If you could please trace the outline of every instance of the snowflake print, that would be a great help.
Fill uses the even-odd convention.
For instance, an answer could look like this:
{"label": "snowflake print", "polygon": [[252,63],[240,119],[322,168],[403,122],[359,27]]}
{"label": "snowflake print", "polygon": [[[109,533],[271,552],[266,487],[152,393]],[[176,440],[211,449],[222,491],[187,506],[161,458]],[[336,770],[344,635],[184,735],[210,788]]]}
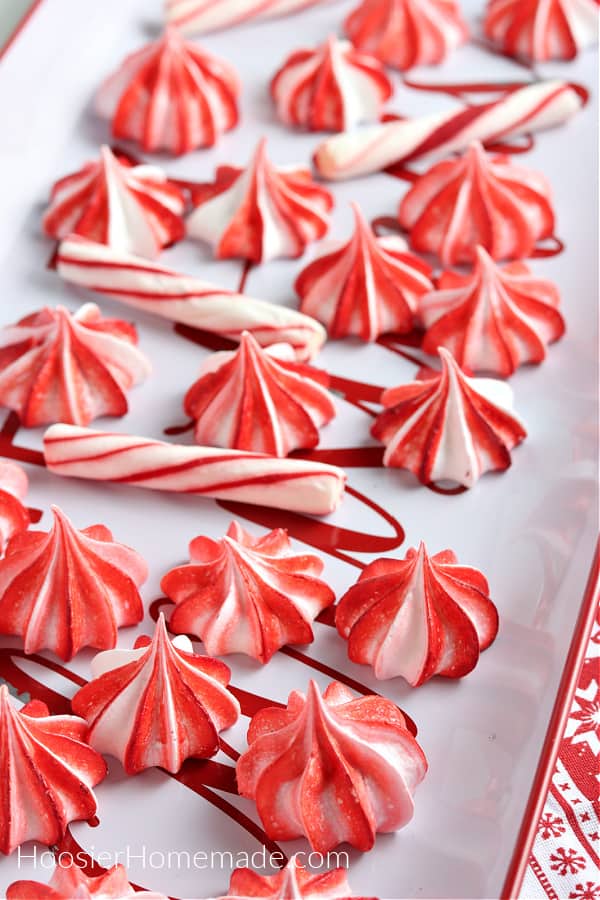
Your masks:
{"label": "snowflake print", "polygon": [[575,885],[575,891],[569,892],[569,900],[600,900],[600,885],[587,880],[584,885],[582,882]]}
{"label": "snowflake print", "polygon": [[542,838],[545,840],[551,837],[558,838],[565,832],[565,827],[563,823],[563,819],[558,816],[554,816],[549,812],[544,814],[540,820],[538,828]]}
{"label": "snowflake print", "polygon": [[575,709],[571,711],[565,737],[570,738],[572,744],[587,743],[591,751],[595,754],[600,753],[600,688],[597,681],[593,680],[586,690],[580,688],[576,693],[574,700]]}
{"label": "snowflake print", "polygon": [[585,858],[577,854],[575,850],[571,848],[567,849],[560,847],[550,857],[551,869],[562,876],[573,875],[585,867]]}

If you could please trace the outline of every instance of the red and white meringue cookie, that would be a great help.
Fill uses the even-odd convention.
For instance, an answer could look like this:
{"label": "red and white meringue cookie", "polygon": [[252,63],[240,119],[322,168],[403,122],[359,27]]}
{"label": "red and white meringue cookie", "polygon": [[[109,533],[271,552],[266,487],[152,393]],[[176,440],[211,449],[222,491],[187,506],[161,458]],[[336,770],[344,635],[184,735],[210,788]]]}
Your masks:
{"label": "red and white meringue cookie", "polygon": [[387,65],[403,70],[420,65],[440,64],[451,51],[468,39],[469,33],[468,28],[462,17],[458,3],[453,0],[362,0],[358,7],[346,18],[345,27],[346,33],[357,48],[376,57]]}
{"label": "red and white meringue cookie", "polygon": [[348,656],[354,662],[371,665],[378,680],[401,676],[415,688],[436,675],[458,679],[475,669],[481,651],[487,649],[495,639],[498,628],[498,612],[490,598],[487,580],[478,569],[460,565],[454,553],[449,549],[429,557],[423,542],[418,550],[409,549],[404,560],[380,559],[368,565],[357,581],[341,599],[336,609],[336,625],[340,635],[348,641]]}
{"label": "red and white meringue cookie", "polygon": [[114,540],[111,532],[104,525],[94,525],[79,531],[58,507],[52,505],[53,525],[49,532],[31,531],[16,536],[9,542],[4,559],[0,560],[0,634],[17,635],[22,637],[26,654],[48,649],[64,660],[69,660],[84,647],[107,649],[116,646],[117,628],[135,625],[143,619],[143,607],[138,588],[147,579],[148,571],[145,561],[136,551]]}
{"label": "red and white meringue cookie", "polygon": [[248,733],[248,749],[237,761],[237,778],[240,795],[254,799],[266,834],[274,840],[291,840],[305,835],[314,851],[325,853],[344,841],[363,851],[371,849],[377,832],[393,832],[406,825],[413,815],[413,793],[426,773],[427,763],[421,748],[407,727],[404,716],[391,700],[373,695],[357,698],[341,683],[332,681],[322,696],[316,683],[311,680],[306,696],[295,690],[289,695],[287,708],[264,708],[253,717]]}
{"label": "red and white meringue cookie", "polygon": [[118,758],[128,774],[135,774],[153,766],[159,766],[170,772],[177,772],[187,758],[206,759],[216,754],[219,747],[219,733],[235,723],[241,713],[238,702],[228,689],[231,671],[223,662],[194,653],[190,639],[182,635],[170,641],[162,613],[157,622],[153,638],[139,638],[133,650],[110,650],[97,655],[91,663],[93,680],[79,690],[72,700],[73,710],[88,721],[90,744],[100,752]]}
{"label": "red and white meringue cookie", "polygon": [[295,553],[285,529],[276,529],[259,537],[249,534],[236,522],[232,522],[225,536],[218,541],[203,536],[195,538],[190,545],[190,563],[173,569],[162,579],[161,588],[176,604],[169,623],[172,630],[198,636],[204,643],[208,653],[219,656],[240,651],[266,664],[278,649],[287,644],[306,644],[313,641],[312,623],[319,613],[335,601],[335,594],[320,578],[324,563],[318,556]]}
{"label": "red and white meringue cookie", "polygon": [[0,853],[9,854],[22,844],[33,840],[51,846],[62,838],[70,822],[90,819],[97,813],[97,803],[92,789],[106,776],[106,764],[100,755],[87,744],[87,725],[82,719],[68,715],[51,716],[45,704],[34,699],[17,711],[12,702],[6,684],[0,686]]}
{"label": "red and white meringue cookie", "polygon": [[290,55],[272,80],[270,88],[279,119],[287,125],[301,127],[313,131],[346,131],[363,122],[374,122],[380,118],[383,105],[393,94],[393,86],[381,63],[372,57],[355,50],[351,43],[331,37],[316,49],[299,49]]}
{"label": "red and white meringue cookie", "polygon": [[107,146],[102,146],[99,160],[86,163],[80,171],[62,178],[53,187],[50,203],[43,220],[44,232],[59,240],[75,233],[123,252],[136,254],[148,258],[156,258],[163,248],[181,239],[184,235],[183,213],[185,208],[185,198],[181,190],[169,182],[161,168],[144,165],[134,165],[126,159],[116,157]]}
{"label": "red and white meringue cookie", "polygon": [[512,163],[508,156],[494,156],[487,153],[476,140],[459,159],[450,159],[436,164],[416,180],[402,200],[399,211],[400,225],[409,232],[411,244],[416,251],[437,254],[445,266],[474,260],[476,245],[482,245],[495,260],[530,256],[537,242],[551,236],[554,228],[554,215],[549,184],[540,173]]}
{"label": "red and white meringue cookie", "polygon": [[372,435],[385,444],[384,465],[408,469],[424,484],[448,480],[471,488],[481,475],[488,471],[507,469],[511,464],[510,451],[527,437],[525,428],[512,412],[512,391],[508,384],[491,379],[472,379],[463,373],[449,351],[439,347],[442,369],[439,375],[386,390],[380,400],[386,408],[377,418],[371,430]]}
{"label": "red and white meringue cookie", "polygon": [[525,3],[515,0],[489,0],[484,23],[485,34],[507,55],[535,62],[574,59],[580,51],[596,44],[598,40],[599,7],[598,0],[529,0]]}
{"label": "red and white meringue cookie", "polygon": [[165,0],[165,14],[168,21],[184,33],[195,34],[231,27],[254,19],[259,20],[295,13],[316,5],[332,2],[332,0]]}
{"label": "red and white meringue cookie", "polygon": [[161,38],[128,56],[117,70],[102,85],[96,99],[96,109],[101,116],[111,120],[113,137],[135,141],[146,152],[163,151],[180,156],[199,147],[213,146],[223,133],[235,127],[238,122],[238,98],[241,88],[235,69],[227,62],[184,40],[176,28],[168,28]]}
{"label": "red and white meringue cookie", "polygon": [[150,891],[136,891],[129,882],[126,870],[123,865],[117,864],[99,876],[87,876],[79,866],[74,863],[70,865],[58,864],[48,884],[29,880],[16,881],[7,888],[7,900],[81,900],[123,900],[128,897],[135,897],[135,900],[167,900],[165,895]]}
{"label": "red and white meringue cookie", "polygon": [[431,267],[409,251],[404,240],[398,236],[377,238],[365,220],[357,204],[352,203],[356,229],[350,240],[339,248],[316,259],[301,272],[295,283],[295,289],[301,298],[301,310],[323,322],[332,338],[356,336],[366,341],[375,341],[380,334],[388,332],[406,333],[411,331],[419,297],[434,288],[430,279]]}
{"label": "red and white meringue cookie", "polygon": [[532,274],[526,265],[520,262],[511,263],[502,268],[496,265],[484,249],[477,245],[475,267],[468,276],[449,271],[439,276],[437,289],[419,299],[419,315],[426,329],[421,349],[435,355],[439,346],[447,347],[462,368],[507,377],[523,364],[543,362],[546,355],[546,345],[561,338],[565,330],[564,320],[559,310],[560,296],[555,284]]}
{"label": "red and white meringue cookie", "polygon": [[314,182],[309,169],[301,167],[276,168],[267,157],[265,139],[261,139],[252,159],[246,169],[223,165],[217,169],[215,182],[192,189],[192,201],[195,208],[187,220],[188,235],[212,245],[216,259],[239,257],[258,263],[281,257],[294,258],[301,256],[307,244],[323,237],[329,226],[329,213],[333,206],[333,198],[327,190]]}
{"label": "red and white meringue cookie", "polygon": [[64,307],[47,307],[22,319],[17,324],[0,329],[0,404],[17,412],[24,427],[32,427],[57,421],[84,425],[101,416],[123,416],[128,410],[126,392],[149,374],[151,364],[137,347],[137,332],[134,326],[122,320],[103,318],[98,307],[88,302],[73,315]]}
{"label": "red and white meringue cookie", "polygon": [[263,350],[250,333],[244,331],[237,351],[217,353],[207,359],[201,370],[200,378],[187,391],[184,401],[184,410],[195,422],[195,437],[198,444],[261,452],[284,458],[295,449],[316,447],[319,442],[319,430],[335,416],[335,407],[327,387],[329,376],[324,372],[296,362],[293,348],[288,344],[274,344]]}
{"label": "red and white meringue cookie", "polygon": [[16,464],[7,460],[0,460],[0,554],[3,553],[9,540],[15,535],[27,530],[30,523],[30,517],[24,502],[28,489],[28,478],[24,470]]}
{"label": "red and white meringue cookie", "polygon": [[347,880],[347,870],[341,867],[325,871],[313,872],[303,866],[300,861],[300,853],[291,857],[286,866],[274,875],[261,875],[249,868],[238,868],[232,874],[227,895],[219,900],[233,900],[233,898],[263,898],[263,900],[350,900],[353,895]]}

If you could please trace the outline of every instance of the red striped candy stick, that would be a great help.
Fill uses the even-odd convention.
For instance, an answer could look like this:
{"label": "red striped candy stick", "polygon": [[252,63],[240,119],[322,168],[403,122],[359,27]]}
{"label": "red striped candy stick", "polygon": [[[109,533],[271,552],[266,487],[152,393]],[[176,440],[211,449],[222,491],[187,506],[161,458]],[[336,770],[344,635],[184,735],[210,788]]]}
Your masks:
{"label": "red striped candy stick", "polygon": [[259,453],[179,445],[124,434],[108,433],[70,425],[56,424],[47,429],[44,436],[44,456],[48,469],[60,475],[125,484],[172,492],[196,494],[225,500],[242,502],[315,515],[326,515],[336,508],[343,494],[346,476],[343,470],[334,466],[295,459],[270,457]]}

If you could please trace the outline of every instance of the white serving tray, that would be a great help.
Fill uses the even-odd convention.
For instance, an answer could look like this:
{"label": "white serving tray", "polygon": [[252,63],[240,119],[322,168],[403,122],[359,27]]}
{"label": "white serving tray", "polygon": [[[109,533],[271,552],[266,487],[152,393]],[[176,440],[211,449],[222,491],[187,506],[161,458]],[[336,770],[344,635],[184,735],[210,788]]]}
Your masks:
{"label": "white serving tray", "polygon": [[[380,836],[370,854],[351,853],[350,882],[355,893],[398,898],[476,898],[500,896],[510,864],[518,869],[527,848],[517,839],[580,607],[594,546],[596,523],[597,186],[596,97],[568,126],[536,138],[534,148],[518,160],[545,173],[554,189],[559,235],[567,247],[560,256],[532,261],[533,270],[558,282],[569,331],[541,367],[523,369],[510,380],[529,435],[506,474],[486,476],[470,492],[444,497],[418,485],[407,473],[371,468],[349,470],[349,485],[389,512],[388,520],[350,494],[327,525],[381,537],[379,553],[362,554],[342,532],[327,532],[340,554],[324,553],[326,577],[340,596],[360,571],[344,554],[363,563],[382,555],[399,554],[423,538],[432,552],[451,546],[461,561],[483,569],[502,617],[499,637],[472,675],[458,683],[436,679],[413,692],[398,680],[377,684],[367,669],[347,662],[343,643],[329,626],[316,625],[316,641],[302,653],[393,699],[414,718],[431,770],[417,794],[415,820],[398,834]],[[0,324],[10,323],[44,305],[62,303],[74,310],[85,299],[96,299],[105,313],[136,321],[142,348],[153,361],[154,374],[130,395],[131,411],[124,419],[97,421],[97,427],[161,438],[165,427],[185,421],[180,402],[207,351],[185,340],[168,324],[101,298],[79,295],[45,267],[52,246],[40,234],[40,215],[52,182],[95,155],[100,142],[110,142],[107,125],[95,117],[90,103],[101,80],[128,53],[155,35],[162,15],[160,0],[43,0],[0,63],[0,163],[2,174],[0,210]],[[178,897],[212,897],[226,893],[230,872],[225,868],[152,867],[151,851],[260,851],[260,842],[221,810],[157,769],[129,779],[112,760],[108,779],[98,787],[99,826],[77,823],[70,830],[79,844],[105,865],[117,851],[130,850],[129,874],[133,882]],[[242,124],[214,149],[163,162],[171,176],[208,181],[217,163],[245,163],[260,135],[268,135],[271,158],[280,163],[307,162],[319,136],[291,134],[275,121],[267,92],[268,80],[289,50],[315,43],[337,29],[352,2],[339,2],[289,18],[204,37],[203,45],[235,62],[243,78]],[[232,515],[214,501],[62,479],[33,464],[25,464],[31,483],[29,505],[43,511],[40,527],[48,527],[50,503],[58,503],[79,527],[102,521],[149,560],[151,575],[142,592],[147,605],[160,595],[159,580],[169,568],[187,558],[187,544],[196,534],[223,535]],[[387,387],[412,378],[416,365],[384,348],[339,342],[327,345],[317,362],[337,375]],[[279,654],[264,669],[244,658],[228,658],[235,686],[279,702],[314,676],[322,687],[330,677],[287,655]],[[351,227],[348,200],[357,199],[368,216],[393,215],[407,185],[384,174],[333,186],[336,207],[330,236],[347,237]],[[413,80],[454,82],[528,80],[535,74],[471,45],[438,69],[411,72]],[[187,242],[163,254],[163,262],[234,288],[242,268],[238,262],[213,262],[197,244]],[[249,273],[247,293],[294,305],[292,281],[313,251],[302,261],[272,263]],[[337,420],[323,432],[322,448],[368,446],[369,416],[339,398]],[[409,116],[457,102],[444,95],[408,90],[399,89],[390,109]],[[538,74],[568,78],[593,88],[597,81],[597,55],[591,51],[570,65],[544,65]],[[48,879],[51,871],[15,855],[0,859],[0,895],[15,878]],[[16,667],[68,698],[75,691],[73,682],[37,663],[14,657]],[[40,451],[42,430],[19,429],[12,446]],[[257,821],[252,803],[219,791],[214,794]],[[246,717],[225,736],[238,751],[245,748]],[[127,647],[152,625],[149,615],[141,627],[120,632],[119,646]],[[91,653],[83,652],[65,668],[87,679]],[[474,24],[483,4],[463,2]],[[298,840],[283,847],[287,854],[308,847]],[[401,547],[392,522],[399,522],[407,537]],[[0,648],[18,648],[18,640],[3,638]],[[242,519],[242,524],[260,533],[262,527]],[[284,521],[272,512],[268,521]]]}

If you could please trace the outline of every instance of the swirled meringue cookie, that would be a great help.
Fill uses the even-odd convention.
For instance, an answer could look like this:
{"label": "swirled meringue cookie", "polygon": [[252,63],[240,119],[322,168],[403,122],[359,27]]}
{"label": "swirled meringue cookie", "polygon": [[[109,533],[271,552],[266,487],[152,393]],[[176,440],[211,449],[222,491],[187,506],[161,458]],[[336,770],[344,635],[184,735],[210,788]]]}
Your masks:
{"label": "swirled meringue cookie", "polygon": [[213,354],[203,365],[199,379],[187,391],[184,402],[184,411],[195,421],[195,437],[198,444],[261,452],[283,458],[296,449],[316,447],[319,442],[319,429],[335,417],[335,407],[327,387],[330,378],[326,373],[296,361],[294,349],[288,344],[274,344],[264,350],[249,332],[243,332],[238,350]]}
{"label": "swirled meringue cookie", "polygon": [[236,71],[230,64],[190,42],[186,42],[176,28],[167,28],[162,38],[129,55],[117,70],[102,84],[96,99],[96,107],[99,114],[112,122],[113,137],[135,141],[146,152],[165,151],[177,156],[201,147],[212,147],[223,133],[235,127],[238,122],[238,98],[241,87]]}
{"label": "swirled meringue cookie", "polygon": [[495,260],[531,256],[537,242],[551,236],[554,228],[554,215],[549,184],[540,173],[513,163],[508,156],[493,156],[485,152],[480,143],[475,141],[461,157],[437,163],[417,179],[402,200],[399,211],[400,225],[409,232],[411,246],[417,251],[436,254],[445,265],[465,263],[474,260],[476,246],[481,244]]}
{"label": "swirled meringue cookie", "polygon": [[227,895],[219,900],[233,900],[233,898],[263,898],[263,900],[350,900],[353,896],[347,877],[347,870],[341,867],[322,872],[313,872],[303,866],[300,860],[300,854],[293,855],[283,869],[273,875],[262,875],[249,868],[238,868],[232,874]]}
{"label": "swirled meringue cookie", "polygon": [[163,248],[180,240],[185,234],[183,219],[185,200],[182,191],[168,181],[163,171],[158,166],[134,165],[126,159],[115,156],[108,146],[102,146],[99,160],[86,163],[81,170],[59,180],[53,187],[50,203],[43,220],[43,227],[46,234],[59,240],[75,234],[112,247],[116,250],[152,259],[157,257]]}
{"label": "swirled meringue cookie", "polygon": [[109,529],[102,525],[95,525],[78,531],[61,510],[52,506],[53,522],[50,532],[30,531],[18,535],[9,542],[4,559],[0,560],[0,634],[17,635],[22,637],[26,654],[48,649],[64,660],[69,660],[84,647],[107,649],[116,646],[117,628],[135,625],[143,619],[143,607],[138,588],[147,579],[148,571],[145,561],[136,551],[115,541]]}
{"label": "swirled meringue cookie", "polygon": [[374,58],[357,51],[350,42],[330,36],[326,42],[315,49],[304,48],[293,52],[278,71],[271,83],[271,93],[279,119],[287,125],[314,131],[346,131],[361,123],[379,121],[384,103],[392,96],[393,86],[381,63]]}
{"label": "swirled meringue cookie", "polygon": [[47,705],[35,699],[18,710],[13,704],[6,684],[0,686],[0,853],[9,854],[26,841],[38,841],[49,846],[57,843],[65,834],[68,824],[74,821],[91,819],[97,812],[97,802],[92,789],[105,777],[107,770],[103,758],[87,744],[87,727],[84,720],[70,715],[50,716]]}
{"label": "swirled meringue cookie", "polygon": [[426,330],[422,345],[424,352],[435,354],[439,345],[447,348],[462,368],[508,378],[520,365],[542,362],[546,356],[546,346],[564,335],[565,324],[559,308],[560,298],[556,285],[551,281],[535,276],[523,262],[514,262],[500,268],[481,246],[477,246],[475,266],[470,274],[462,275],[448,270],[438,278],[437,288],[419,299],[419,316]]}
{"label": "swirled meringue cookie", "polygon": [[430,266],[409,251],[404,239],[399,236],[376,237],[356,203],[352,203],[356,229],[349,241],[336,249],[317,258],[302,271],[296,280],[295,290],[301,298],[301,311],[323,322],[332,338],[355,336],[365,341],[375,341],[380,334],[388,332],[406,333],[412,330],[419,297],[433,289]]}
{"label": "swirled meringue cookie", "polygon": [[379,559],[365,567],[356,584],[345,593],[336,609],[336,625],[340,634],[348,641],[348,656],[354,662],[371,665],[378,680],[401,676],[415,688],[436,675],[458,679],[472,671],[479,660],[480,652],[488,648],[495,638],[498,630],[498,612],[490,599],[487,580],[478,569],[460,565],[451,549],[429,556],[423,542],[417,550],[410,549],[403,560]]}
{"label": "swirled meringue cookie", "polygon": [[240,794],[255,800],[265,833],[274,840],[292,840],[305,835],[314,851],[325,853],[345,841],[363,852],[374,847],[376,832],[393,832],[406,825],[413,815],[413,793],[426,774],[427,763],[421,748],[407,727],[404,716],[390,700],[373,695],[357,698],[341,683],[332,681],[322,696],[316,683],[311,681],[306,695],[294,690],[290,695],[287,708],[264,708],[252,718],[248,734],[248,749],[238,760],[237,777]]}
{"label": "swirled meringue cookie", "polygon": [[127,873],[123,865],[117,864],[100,875],[90,877],[77,865],[57,865],[48,884],[29,880],[23,880],[12,883],[7,890],[7,900],[76,900],[123,900],[128,897],[134,897],[138,900],[167,900],[166,896],[152,891],[135,890],[128,880]]}
{"label": "swirled meringue cookie", "polygon": [[170,641],[162,613],[152,638],[138,640],[133,650],[110,650],[97,655],[92,662],[93,679],[78,691],[72,702],[73,710],[88,721],[90,744],[100,752],[119,758],[127,774],[135,774],[153,766],[159,766],[170,772],[177,772],[188,757],[205,759],[215,755],[219,747],[219,732],[234,724],[240,713],[239,703],[227,687],[230,677],[230,669],[219,660],[195,654],[190,640],[183,635]]}
{"label": "swirled meringue cookie", "polygon": [[598,43],[599,9],[597,0],[530,0],[525,4],[515,0],[489,0],[484,23],[485,34],[504,54],[535,62],[573,59],[583,50]]}
{"label": "swirled meringue cookie", "polygon": [[28,489],[28,478],[24,470],[17,464],[3,459],[0,463],[0,554],[4,553],[7,544],[13,536],[27,530],[30,523],[29,513],[24,504]]}
{"label": "swirled meringue cookie", "polygon": [[424,484],[449,481],[471,488],[484,472],[507,469],[511,464],[511,450],[525,439],[527,433],[523,425],[512,412],[512,390],[506,383],[492,379],[470,378],[460,368],[448,350],[439,347],[442,366],[440,374],[386,390],[380,400],[386,408],[375,421],[370,433],[385,444],[384,465],[408,469]]}
{"label": "swirled meringue cookie", "polygon": [[346,33],[357,48],[376,57],[387,65],[404,70],[420,65],[440,64],[453,49],[466,41],[469,35],[468,28],[462,17],[458,3],[453,0],[362,0],[358,7],[351,12],[345,22]]}
{"label": "swirled meringue cookie", "polygon": [[327,190],[314,182],[309,169],[302,167],[276,168],[267,157],[266,140],[261,139],[252,159],[245,169],[228,166],[218,167],[215,183],[199,186],[192,191],[192,202],[196,207],[187,220],[188,235],[212,245],[216,259],[239,257],[258,263],[281,257],[294,258],[301,256],[308,243],[323,238],[329,227],[329,213],[333,206],[333,198]]}
{"label": "swirled meringue cookie", "polygon": [[276,529],[256,538],[247,532],[236,522],[232,522],[224,538],[217,540],[202,536],[195,538],[190,544],[190,563],[172,570],[162,579],[161,588],[176,604],[170,622],[172,630],[194,635],[202,639],[211,656],[240,652],[266,663],[278,649],[287,644],[306,644],[314,641],[312,623],[319,613],[334,602],[335,594],[319,577],[323,570],[323,561],[315,555],[295,553],[285,529]]}
{"label": "swirled meringue cookie", "polygon": [[123,416],[128,410],[127,392],[150,373],[150,363],[137,347],[137,332],[134,326],[122,320],[103,318],[98,307],[88,302],[74,314],[61,306],[54,308],[47,307],[22,319],[14,325],[0,329],[0,404],[17,412],[24,427],[31,427],[54,422],[84,425],[101,416]]}

